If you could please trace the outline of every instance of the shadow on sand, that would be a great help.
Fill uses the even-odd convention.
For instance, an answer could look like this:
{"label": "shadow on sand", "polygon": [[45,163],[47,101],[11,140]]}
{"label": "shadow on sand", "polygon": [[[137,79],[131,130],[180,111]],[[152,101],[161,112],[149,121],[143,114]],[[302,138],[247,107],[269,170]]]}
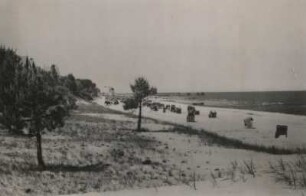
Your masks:
{"label": "shadow on sand", "polygon": [[[105,171],[110,165],[111,164],[103,163],[98,163],[96,164],[80,166],[74,165],[55,164],[47,164],[45,169],[44,170],[44,171],[61,172],[96,172]],[[37,171],[41,171],[41,169],[37,167],[33,168],[32,169]]]}

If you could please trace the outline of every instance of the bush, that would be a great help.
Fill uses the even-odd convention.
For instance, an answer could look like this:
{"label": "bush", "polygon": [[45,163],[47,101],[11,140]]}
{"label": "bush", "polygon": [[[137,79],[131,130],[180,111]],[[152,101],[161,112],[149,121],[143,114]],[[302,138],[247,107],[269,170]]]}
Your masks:
{"label": "bush", "polygon": [[129,98],[124,101],[124,105],[123,106],[124,110],[134,109],[138,108],[138,104],[136,100],[137,99],[131,98]]}

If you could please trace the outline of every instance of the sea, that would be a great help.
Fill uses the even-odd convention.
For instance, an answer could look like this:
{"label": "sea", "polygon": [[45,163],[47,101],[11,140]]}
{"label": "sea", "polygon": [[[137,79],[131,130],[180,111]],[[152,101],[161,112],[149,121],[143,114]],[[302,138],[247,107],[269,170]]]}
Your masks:
{"label": "sea", "polygon": [[180,93],[176,92],[174,93],[159,93],[157,96],[166,100],[180,103],[191,104],[202,106],[211,107],[218,107],[227,108],[244,109],[258,111],[264,111],[282,113],[300,115],[306,115],[306,91],[265,91],[263,92],[198,92]]}

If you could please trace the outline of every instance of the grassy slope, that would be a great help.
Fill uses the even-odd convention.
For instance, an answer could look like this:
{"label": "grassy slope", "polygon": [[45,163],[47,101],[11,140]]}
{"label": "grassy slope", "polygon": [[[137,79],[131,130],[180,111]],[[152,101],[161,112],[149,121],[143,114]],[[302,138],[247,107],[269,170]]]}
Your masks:
{"label": "grassy slope", "polygon": [[[168,152],[161,143],[153,138],[134,133],[133,130],[136,126],[136,122],[126,121],[118,121],[80,115],[77,112],[67,119],[65,127],[43,135],[43,156],[48,167],[47,171],[41,172],[36,169],[36,148],[35,138],[26,138],[7,135],[5,131],[1,129],[0,146],[0,189],[1,195],[20,195],[63,194],[78,193],[94,191],[101,191],[127,189],[135,187],[145,187],[166,185],[173,184],[180,184],[183,180],[179,175],[175,176],[169,177],[169,173],[178,173],[179,169],[172,165],[162,162],[158,162],[148,159],[147,155],[152,153],[158,156]],[[102,107],[98,107],[89,105],[80,107],[79,112],[92,112],[117,114],[118,113]],[[148,122],[155,123],[150,120],[144,120],[144,123]]]}

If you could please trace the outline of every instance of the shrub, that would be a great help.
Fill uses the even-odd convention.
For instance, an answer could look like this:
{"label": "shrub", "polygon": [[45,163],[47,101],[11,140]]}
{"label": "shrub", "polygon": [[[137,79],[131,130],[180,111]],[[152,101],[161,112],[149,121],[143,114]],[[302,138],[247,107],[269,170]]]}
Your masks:
{"label": "shrub", "polygon": [[138,107],[138,103],[137,103],[136,99],[132,98],[129,98],[124,101],[124,105],[123,106],[124,110],[135,109]]}

